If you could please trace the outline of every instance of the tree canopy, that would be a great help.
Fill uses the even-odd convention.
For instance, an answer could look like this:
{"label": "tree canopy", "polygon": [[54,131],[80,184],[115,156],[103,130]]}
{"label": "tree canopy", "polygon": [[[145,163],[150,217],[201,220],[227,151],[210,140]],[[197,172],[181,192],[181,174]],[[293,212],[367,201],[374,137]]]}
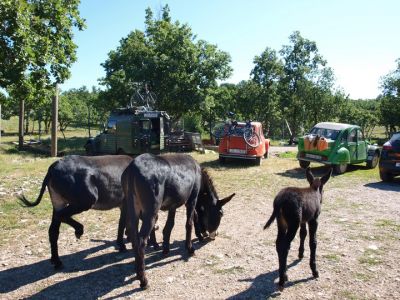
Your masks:
{"label": "tree canopy", "polygon": [[187,24],[182,24],[178,21],[172,22],[168,5],[162,7],[162,15],[160,19],[154,19],[152,9],[146,9],[145,32],[135,30],[122,39],[117,49],[110,52],[106,61],[103,65],[107,75],[101,80],[106,89],[104,97],[104,106],[111,108],[118,106],[126,106],[135,95],[136,91],[145,84],[148,84],[157,97],[157,108],[168,111],[172,115],[179,117],[187,112],[200,110],[205,99],[205,90],[217,86],[217,80],[224,80],[232,73],[229,54],[220,50],[215,46],[203,40],[197,40],[191,29]]}

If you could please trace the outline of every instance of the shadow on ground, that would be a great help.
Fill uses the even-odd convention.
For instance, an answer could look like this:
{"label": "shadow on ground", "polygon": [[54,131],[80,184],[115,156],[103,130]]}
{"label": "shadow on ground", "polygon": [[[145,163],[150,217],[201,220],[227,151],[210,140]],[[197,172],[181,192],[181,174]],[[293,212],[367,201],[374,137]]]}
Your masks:
{"label": "shadow on ground", "polygon": [[[236,295],[232,296],[228,298],[229,300],[244,299],[264,299],[275,298],[280,296],[285,293],[284,290],[281,294],[277,288],[277,286],[273,281],[279,277],[278,271],[273,271],[268,273],[262,274],[254,278],[243,279],[240,281],[251,282],[251,287],[246,290]],[[307,282],[314,279],[312,276],[304,279],[294,281],[290,281],[290,273],[289,276],[289,281],[285,285],[285,290],[297,284]],[[288,269],[297,265],[301,260],[298,259],[288,265]]]}
{"label": "shadow on ground", "polygon": [[381,182],[368,183],[364,185],[364,186],[368,187],[385,191],[395,191],[400,192],[400,178],[394,178],[391,182],[387,182],[379,181]]}
{"label": "shadow on ground", "polygon": [[[97,252],[114,247],[116,243],[101,240],[99,245],[83,251],[67,255],[60,257],[65,267],[59,273],[70,274],[69,278],[64,279],[46,287],[34,294],[28,299],[96,299],[103,296],[120,287],[135,283],[123,294],[116,297],[126,297],[140,290],[139,286],[139,282],[134,283],[135,269],[132,249],[122,253],[115,251],[111,251],[97,256],[89,257]],[[58,271],[55,271],[50,263],[49,258],[38,262],[0,271],[0,294],[4,294],[12,292],[27,285],[33,284],[56,275]],[[162,250],[154,250],[150,246],[146,250],[146,270],[161,267],[166,264],[183,259],[187,261],[189,257],[184,247],[185,241],[176,241],[170,245],[170,251],[168,255],[162,254]],[[197,250],[204,246],[206,242],[201,243],[197,242],[194,245]],[[84,271],[92,271],[82,275],[75,276]],[[130,262],[121,262],[128,258]],[[37,287],[44,286],[41,282]]]}

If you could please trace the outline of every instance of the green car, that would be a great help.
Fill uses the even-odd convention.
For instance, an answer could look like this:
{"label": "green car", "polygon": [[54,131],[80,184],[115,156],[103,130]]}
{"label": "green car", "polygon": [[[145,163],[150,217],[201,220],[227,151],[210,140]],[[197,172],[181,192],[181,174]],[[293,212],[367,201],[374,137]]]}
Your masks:
{"label": "green car", "polygon": [[335,173],[340,174],[346,172],[348,164],[366,163],[367,167],[371,168],[375,168],[379,160],[381,150],[378,146],[372,145],[364,139],[360,126],[354,125],[329,122],[322,122],[317,124],[310,130],[309,134],[299,138],[298,145],[298,152],[297,157],[302,168],[308,167],[311,162],[315,162],[330,165],[334,168]]}

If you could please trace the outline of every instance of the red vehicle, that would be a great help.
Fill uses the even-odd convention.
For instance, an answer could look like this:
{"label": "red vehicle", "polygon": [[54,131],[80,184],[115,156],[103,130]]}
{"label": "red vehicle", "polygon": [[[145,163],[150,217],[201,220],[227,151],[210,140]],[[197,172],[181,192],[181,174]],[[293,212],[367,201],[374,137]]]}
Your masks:
{"label": "red vehicle", "polygon": [[219,140],[219,159],[220,163],[224,163],[227,158],[231,159],[242,159],[253,160],[256,165],[261,165],[262,159],[264,157],[268,157],[268,153],[270,141],[264,137],[261,122],[237,122],[235,121],[229,124],[225,124],[223,134]]}

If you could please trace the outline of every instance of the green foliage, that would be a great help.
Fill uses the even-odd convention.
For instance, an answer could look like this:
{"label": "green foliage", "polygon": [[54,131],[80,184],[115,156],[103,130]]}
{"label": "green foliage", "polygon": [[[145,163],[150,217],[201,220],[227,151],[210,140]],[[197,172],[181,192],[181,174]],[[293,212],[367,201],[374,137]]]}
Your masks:
{"label": "green foliage", "polygon": [[397,131],[400,126],[400,57],[396,62],[397,64],[396,69],[388,74],[382,78],[382,82],[381,86],[383,90],[383,96],[378,100],[380,100],[381,124],[386,127],[388,134]]}
{"label": "green foliage", "polygon": [[224,80],[231,74],[230,61],[230,56],[225,52],[218,50],[216,46],[201,40],[195,42],[195,37],[190,27],[186,24],[181,24],[177,21],[172,23],[168,6],[163,6],[161,19],[154,19],[151,9],[146,9],[145,31],[134,30],[127,37],[122,39],[118,48],[110,52],[107,60],[103,65],[107,74],[102,80],[102,84],[108,88],[99,99],[103,101],[102,106],[109,110],[119,106],[126,106],[135,95],[136,91],[146,83],[150,85],[150,89],[154,92],[157,97],[156,108],[168,111],[172,116],[179,117],[188,112],[198,112],[204,108],[205,90],[216,87],[216,80]]}

